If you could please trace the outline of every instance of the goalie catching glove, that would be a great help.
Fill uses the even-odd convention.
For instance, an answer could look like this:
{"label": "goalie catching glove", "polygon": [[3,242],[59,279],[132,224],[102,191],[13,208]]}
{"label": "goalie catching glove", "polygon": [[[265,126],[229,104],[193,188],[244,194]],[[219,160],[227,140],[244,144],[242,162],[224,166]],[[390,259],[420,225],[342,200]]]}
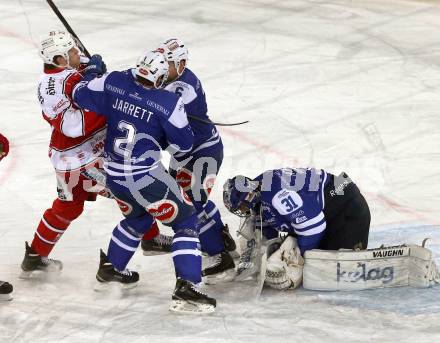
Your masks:
{"label": "goalie catching glove", "polygon": [[268,250],[279,248],[272,254],[271,254],[267,261],[267,267],[266,271],[265,284],[272,288],[280,290],[293,289],[297,288],[302,283],[304,260],[300,252],[296,239],[291,236],[287,236],[284,241],[279,240],[271,244],[268,248]]}

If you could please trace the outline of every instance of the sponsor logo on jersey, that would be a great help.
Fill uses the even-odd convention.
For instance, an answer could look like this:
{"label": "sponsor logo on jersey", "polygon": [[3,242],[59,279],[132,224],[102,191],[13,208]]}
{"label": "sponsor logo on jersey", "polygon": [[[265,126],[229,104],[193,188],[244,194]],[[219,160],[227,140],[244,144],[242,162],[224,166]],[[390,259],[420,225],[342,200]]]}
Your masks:
{"label": "sponsor logo on jersey", "polygon": [[45,104],[44,103],[44,99],[42,95],[41,94],[41,82],[38,87],[38,99],[41,105]]}
{"label": "sponsor logo on jersey", "polygon": [[387,284],[394,280],[394,267],[390,266],[382,268],[378,267],[369,269],[366,263],[360,262],[355,270],[344,270],[339,261],[337,264],[337,282],[352,283],[364,282],[380,280],[383,284]]}
{"label": "sponsor logo on jersey", "polygon": [[183,190],[186,191],[190,190],[193,182],[192,173],[191,171],[185,168],[182,168],[178,170],[176,177],[176,181]]}
{"label": "sponsor logo on jersey", "polygon": [[128,203],[121,200],[115,197],[115,199],[121,211],[124,215],[127,215],[131,213],[132,211],[132,206]]}
{"label": "sponsor logo on jersey", "polygon": [[109,84],[105,84],[107,85],[105,87],[109,90],[113,92],[118,94],[123,95],[125,94],[125,90]]}
{"label": "sponsor logo on jersey", "polygon": [[65,105],[70,105],[70,102],[66,99],[61,99],[56,105],[52,107],[53,112],[57,113],[58,112],[62,110]]}
{"label": "sponsor logo on jersey", "polygon": [[302,216],[302,217],[295,218],[297,219],[295,220],[297,224],[304,222],[308,219],[306,216]]}
{"label": "sponsor logo on jersey", "polygon": [[147,207],[147,211],[155,218],[166,224],[172,222],[176,217],[178,213],[178,209],[177,204],[173,201],[168,199],[164,199],[152,204]]}
{"label": "sponsor logo on jersey", "polygon": [[137,100],[142,100],[142,99],[139,95],[139,93],[135,92],[133,93],[131,93],[130,92],[129,97],[133,98]]}
{"label": "sponsor logo on jersey", "polygon": [[46,94],[51,95],[55,95],[55,79],[53,77],[49,77],[46,89]]}
{"label": "sponsor logo on jersey", "polygon": [[330,196],[332,197],[338,195],[342,195],[344,194],[343,191],[351,182],[351,180],[349,180],[345,179],[342,183],[335,187],[335,189],[330,191]]}
{"label": "sponsor logo on jersey", "polygon": [[207,175],[203,183],[203,187],[207,194],[209,196],[215,183],[216,179],[216,175],[214,174],[209,174],[211,175]]}
{"label": "sponsor logo on jersey", "polygon": [[404,250],[402,249],[398,249],[396,250],[385,250],[373,251],[373,257],[375,258],[392,257],[399,256],[403,256],[404,254]]}
{"label": "sponsor logo on jersey", "polygon": [[304,215],[304,211],[302,210],[300,210],[290,215],[291,218],[296,218],[300,216],[303,216]]}
{"label": "sponsor logo on jersey", "polygon": [[183,199],[185,203],[191,206],[193,206],[193,204],[191,199],[187,193],[181,188],[181,192]]}
{"label": "sponsor logo on jersey", "polygon": [[100,141],[96,143],[93,147],[93,154],[98,155],[100,155],[101,154],[105,144],[104,141]]}

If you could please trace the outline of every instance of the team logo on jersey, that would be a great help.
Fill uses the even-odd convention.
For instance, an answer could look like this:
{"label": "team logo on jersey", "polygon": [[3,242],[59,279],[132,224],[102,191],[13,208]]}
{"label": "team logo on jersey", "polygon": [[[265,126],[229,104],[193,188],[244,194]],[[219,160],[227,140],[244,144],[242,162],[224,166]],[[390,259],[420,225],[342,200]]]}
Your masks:
{"label": "team logo on jersey", "polygon": [[207,175],[203,183],[203,187],[207,194],[209,196],[215,183],[216,179],[216,175],[214,174],[209,174],[211,175]]}
{"label": "team logo on jersey", "polygon": [[185,191],[186,191],[190,190],[193,184],[194,180],[192,176],[192,172],[190,170],[183,168],[182,168],[177,171],[176,180],[180,187]]}
{"label": "team logo on jersey", "polygon": [[123,201],[115,197],[115,199],[121,211],[124,215],[127,215],[131,213],[133,209],[131,205],[126,202]]}
{"label": "team logo on jersey", "polygon": [[147,211],[156,219],[166,224],[172,222],[176,217],[178,213],[178,209],[177,204],[173,201],[168,199],[164,199],[159,201],[152,204],[147,207]]}

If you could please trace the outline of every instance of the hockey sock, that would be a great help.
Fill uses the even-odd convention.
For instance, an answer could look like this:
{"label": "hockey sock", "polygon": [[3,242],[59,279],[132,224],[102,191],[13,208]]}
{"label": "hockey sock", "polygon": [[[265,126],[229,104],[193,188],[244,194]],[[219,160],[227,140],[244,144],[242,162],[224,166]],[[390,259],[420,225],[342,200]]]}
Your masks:
{"label": "hockey sock", "polygon": [[224,226],[223,222],[222,222],[220,213],[217,207],[212,201],[208,200],[208,202],[204,206],[204,211],[205,215],[201,218],[205,218],[202,223],[202,226],[200,230],[199,237],[201,245],[202,250],[211,256],[215,255],[225,250],[225,247],[221,233]]}
{"label": "hockey sock", "polygon": [[195,283],[201,283],[201,271],[202,263],[200,247],[200,242],[198,236],[198,219],[194,213],[192,216],[172,227],[176,232],[173,238],[172,249],[172,254],[176,276],[185,280]]}
{"label": "hockey sock", "polygon": [[34,238],[32,242],[31,247],[33,251],[41,256],[45,257],[49,255],[56,243],[61,237],[70,224],[70,221],[60,216],[55,214],[52,209],[47,209],[43,215],[41,220],[35,233]]}
{"label": "hockey sock", "polygon": [[151,240],[158,236],[160,233],[157,222],[155,220],[148,231],[143,235],[142,240]]}
{"label": "hockey sock", "polygon": [[108,251],[108,259],[117,270],[123,271],[132,257],[136,250],[139,245],[141,239],[140,234],[128,225],[124,219],[115,227],[112,233],[112,237],[109,244]]}

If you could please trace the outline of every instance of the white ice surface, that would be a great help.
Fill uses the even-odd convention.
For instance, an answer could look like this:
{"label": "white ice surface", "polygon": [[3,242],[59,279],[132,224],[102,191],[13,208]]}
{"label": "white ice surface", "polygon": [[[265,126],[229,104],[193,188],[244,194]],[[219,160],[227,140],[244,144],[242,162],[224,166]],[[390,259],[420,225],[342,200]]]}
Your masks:
{"label": "white ice surface", "polygon": [[[384,1],[280,1],[261,0],[177,1],[129,0],[74,1],[58,0],[58,5],[89,50],[103,55],[110,70],[131,67],[141,52],[172,36],[179,36],[190,46],[190,66],[202,80],[207,96],[211,118],[220,122],[251,120],[249,125],[221,129],[226,157],[213,197],[232,228],[238,223],[221,204],[221,186],[226,178],[236,174],[255,175],[266,169],[285,166],[317,166],[336,173],[344,170],[356,181],[366,196],[372,211],[371,247],[391,243],[418,243],[429,235],[438,263],[440,255],[439,177],[440,173],[440,1]],[[15,284],[14,301],[0,304],[0,342],[328,342],[440,342],[440,287],[429,289],[396,289],[341,293],[321,293],[302,290],[282,293],[265,290],[260,301],[255,301],[243,285],[215,286],[210,293],[219,299],[216,314],[207,317],[177,316],[167,311],[174,282],[173,268],[169,257],[144,257],[138,252],[129,265],[140,272],[141,280],[137,289],[127,294],[113,293],[106,296],[92,291],[100,248],[107,248],[110,232],[121,217],[114,203],[105,199],[88,204],[82,217],[73,223],[53,252],[53,256],[63,260],[65,268],[59,279],[22,281],[17,278],[26,240],[31,240],[39,219],[56,195],[54,172],[46,155],[51,130],[41,117],[36,95],[36,82],[42,67],[34,47],[39,35],[61,25],[43,0],[0,0],[0,131],[11,140],[11,155],[0,164],[0,277]]]}

